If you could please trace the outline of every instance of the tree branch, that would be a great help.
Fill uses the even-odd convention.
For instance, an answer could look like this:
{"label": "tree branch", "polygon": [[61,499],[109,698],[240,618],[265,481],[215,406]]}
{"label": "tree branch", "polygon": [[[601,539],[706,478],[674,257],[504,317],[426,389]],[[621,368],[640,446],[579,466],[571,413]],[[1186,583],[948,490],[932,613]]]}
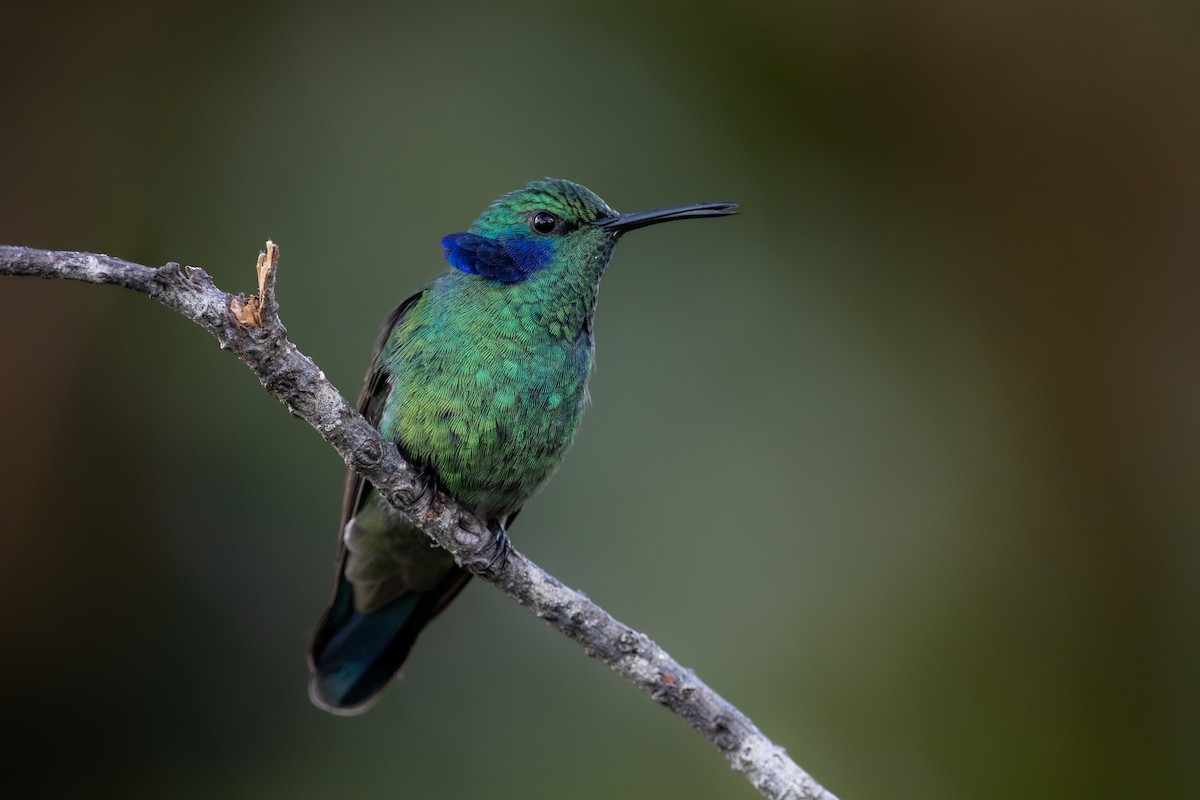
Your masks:
{"label": "tree branch", "polygon": [[289,341],[273,296],[279,248],[269,240],[258,262],[259,293],[249,298],[222,292],[202,269],[170,263],[156,269],[97,254],[38,250],[0,245],[0,275],[20,275],[118,285],[147,295],[200,325],[251,369],[266,389],[320,434],[353,470],[372,483],[406,519],[454,555],[458,564],[502,589],[506,594],[570,638],[692,726],[723,753],[734,769],[744,774],[763,796],[777,800],[837,800],[756,728],[751,721],[646,636],[621,623],[582,594],[565,586],[514,549],[497,560],[498,534],[448,494],[429,488],[415,469],[340,394],[321,370]]}

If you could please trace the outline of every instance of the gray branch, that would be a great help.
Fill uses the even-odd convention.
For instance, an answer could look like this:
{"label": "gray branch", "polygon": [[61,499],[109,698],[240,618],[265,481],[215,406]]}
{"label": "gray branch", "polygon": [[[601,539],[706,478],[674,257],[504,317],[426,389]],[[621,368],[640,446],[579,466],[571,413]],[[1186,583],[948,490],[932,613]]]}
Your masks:
{"label": "gray branch", "polygon": [[279,248],[269,241],[258,262],[259,294],[248,298],[221,291],[202,269],[170,263],[156,269],[97,254],[38,250],[0,245],[0,275],[19,275],[117,285],[143,293],[200,325],[251,369],[266,389],[327,441],[350,467],[373,484],[406,518],[452,554],[460,565],[503,590],[507,595],[570,638],[699,731],[766,797],[776,800],[836,800],[746,717],[646,636],[622,624],[582,594],[562,584],[514,549],[498,560],[498,534],[453,498],[428,486],[413,467],[341,395],[321,370],[288,340],[273,293]]}

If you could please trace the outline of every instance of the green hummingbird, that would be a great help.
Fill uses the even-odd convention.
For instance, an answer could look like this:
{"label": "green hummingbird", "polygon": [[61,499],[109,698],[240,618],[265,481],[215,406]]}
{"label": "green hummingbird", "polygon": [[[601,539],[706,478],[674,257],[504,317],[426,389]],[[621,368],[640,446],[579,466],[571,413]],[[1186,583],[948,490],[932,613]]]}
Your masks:
{"label": "green hummingbird", "polygon": [[[435,483],[477,514],[502,535],[527,499],[548,479],[573,441],[587,398],[587,383],[594,361],[593,319],[599,282],[619,238],[630,230],[662,222],[734,214],[735,203],[703,203],[621,215],[590,190],[571,181],[547,179],[500,197],[464,232],[441,239],[449,269],[398,306],[385,320],[358,403],[358,410]],[[471,576],[422,532],[406,524],[369,484],[350,470],[346,479],[333,598],[317,626],[309,647],[310,697],[317,706],[339,715],[365,711],[402,666],[419,632],[460,592]]]}

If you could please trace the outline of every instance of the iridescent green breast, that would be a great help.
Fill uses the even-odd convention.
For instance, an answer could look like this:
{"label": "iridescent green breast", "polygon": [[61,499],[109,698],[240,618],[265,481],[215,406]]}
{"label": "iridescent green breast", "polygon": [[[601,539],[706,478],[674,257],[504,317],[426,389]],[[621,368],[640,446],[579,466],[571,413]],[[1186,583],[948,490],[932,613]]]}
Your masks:
{"label": "iridescent green breast", "polygon": [[593,355],[591,335],[585,324],[574,324],[548,309],[545,287],[536,280],[507,285],[450,272],[443,274],[401,320],[386,344],[381,360],[390,378],[390,390],[381,416],[380,431],[415,461],[432,467],[445,490],[487,516],[500,516],[516,510],[548,478],[570,445],[580,422]]}

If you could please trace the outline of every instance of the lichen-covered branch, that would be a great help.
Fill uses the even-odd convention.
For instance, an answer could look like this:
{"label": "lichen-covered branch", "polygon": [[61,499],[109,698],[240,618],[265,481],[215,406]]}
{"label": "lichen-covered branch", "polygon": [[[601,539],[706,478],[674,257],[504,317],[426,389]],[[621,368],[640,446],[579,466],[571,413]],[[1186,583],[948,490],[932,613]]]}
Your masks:
{"label": "lichen-covered branch", "polygon": [[776,800],[837,800],[766,737],[746,717],[644,635],[624,625],[580,593],[565,586],[514,549],[498,559],[499,535],[453,498],[427,485],[416,470],[346,401],[315,364],[288,340],[274,296],[278,248],[270,241],[258,262],[259,293],[248,298],[221,291],[203,270],[171,263],[155,269],[99,254],[48,251],[0,245],[0,274],[67,279],[122,286],[145,294],[200,325],[251,369],[266,389],[320,434],[349,466],[373,484],[412,523],[453,554],[460,565],[489,582],[572,639],[699,731],[766,797]]}

